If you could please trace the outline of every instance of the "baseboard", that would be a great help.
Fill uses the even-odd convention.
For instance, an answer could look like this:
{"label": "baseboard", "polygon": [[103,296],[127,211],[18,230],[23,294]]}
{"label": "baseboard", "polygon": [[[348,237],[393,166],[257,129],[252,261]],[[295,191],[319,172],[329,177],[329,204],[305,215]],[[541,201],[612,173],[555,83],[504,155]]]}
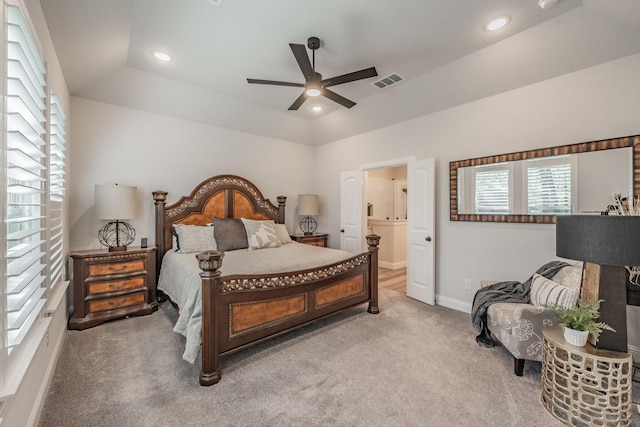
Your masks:
{"label": "baseboard", "polygon": [[436,304],[445,307],[453,309],[459,311],[467,313],[471,313],[472,305],[470,303],[463,301],[439,295],[436,295]]}
{"label": "baseboard", "polygon": [[634,362],[640,362],[640,347],[632,345],[628,345],[629,352],[631,353],[632,357]]}
{"label": "baseboard", "polygon": [[393,263],[392,262],[380,261],[379,259],[378,263],[379,267],[391,270],[395,270],[406,267],[407,264],[406,261],[407,260]]}

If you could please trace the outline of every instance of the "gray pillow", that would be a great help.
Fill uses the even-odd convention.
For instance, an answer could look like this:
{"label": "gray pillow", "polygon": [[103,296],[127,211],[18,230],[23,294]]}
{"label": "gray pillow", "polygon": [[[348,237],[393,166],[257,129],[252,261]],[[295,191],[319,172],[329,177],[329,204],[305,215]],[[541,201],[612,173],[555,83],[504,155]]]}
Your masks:
{"label": "gray pillow", "polygon": [[212,217],[212,223],[214,227],[214,235],[218,250],[225,251],[248,248],[248,243],[247,236],[244,225],[241,219],[231,218],[222,218]]}

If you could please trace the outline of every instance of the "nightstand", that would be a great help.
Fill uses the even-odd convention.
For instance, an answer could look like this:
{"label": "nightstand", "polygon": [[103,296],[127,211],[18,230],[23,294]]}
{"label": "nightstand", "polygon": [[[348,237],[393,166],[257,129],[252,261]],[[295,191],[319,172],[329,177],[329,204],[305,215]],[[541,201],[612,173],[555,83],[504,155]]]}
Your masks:
{"label": "nightstand", "polygon": [[68,325],[69,329],[76,329],[80,330],[95,326],[109,320],[135,315],[145,315],[157,310],[156,293],[156,247],[149,248],[131,248],[125,251],[110,252],[106,250],[96,250],[76,251],[69,254],[73,260],[73,291],[74,311]]}
{"label": "nightstand", "polygon": [[292,240],[301,243],[317,246],[323,247],[327,247],[328,233],[315,233],[310,235],[299,234],[291,235]]}

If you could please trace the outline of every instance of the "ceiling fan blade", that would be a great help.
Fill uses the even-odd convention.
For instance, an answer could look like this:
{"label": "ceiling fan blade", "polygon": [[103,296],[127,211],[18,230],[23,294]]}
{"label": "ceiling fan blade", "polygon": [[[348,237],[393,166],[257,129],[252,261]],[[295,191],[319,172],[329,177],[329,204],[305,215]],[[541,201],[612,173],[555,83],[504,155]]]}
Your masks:
{"label": "ceiling fan blade", "polygon": [[266,80],[256,79],[247,78],[247,83],[258,84],[274,85],[285,86],[300,87],[304,87],[304,84],[300,83],[285,82],[279,81]]}
{"label": "ceiling fan blade", "polygon": [[308,96],[304,90],[302,93],[294,102],[288,109],[289,110],[298,110],[298,109],[305,101],[308,97]]}
{"label": "ceiling fan blade", "polygon": [[366,69],[338,76],[329,78],[321,81],[322,87],[328,87],[345,83],[377,76],[378,75],[375,67],[371,67]]}
{"label": "ceiling fan blade", "polygon": [[331,100],[347,108],[350,108],[356,105],[356,103],[332,91],[325,88],[322,91],[322,95]]}
{"label": "ceiling fan blade", "polygon": [[312,66],[308,56],[307,51],[305,46],[300,44],[291,44],[290,42],[290,47],[303,74],[306,82],[313,80],[315,77],[315,73]]}

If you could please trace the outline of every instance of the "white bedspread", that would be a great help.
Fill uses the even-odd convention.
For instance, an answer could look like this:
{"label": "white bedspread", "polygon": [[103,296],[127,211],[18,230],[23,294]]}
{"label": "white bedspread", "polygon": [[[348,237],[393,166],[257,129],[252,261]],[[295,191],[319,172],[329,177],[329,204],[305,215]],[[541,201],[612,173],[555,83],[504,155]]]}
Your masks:
{"label": "white bedspread", "polygon": [[[200,350],[202,326],[201,279],[196,254],[180,254],[171,250],[164,255],[158,284],[158,288],[170,297],[180,308],[179,316],[175,326],[174,331],[186,337],[186,347],[182,358],[191,363],[194,363]],[[335,263],[353,256],[351,253],[335,249],[323,248],[292,242],[277,248],[262,249],[250,251],[246,249],[225,252],[220,271],[223,276],[234,274],[259,274],[278,273],[318,267],[329,264]]]}

